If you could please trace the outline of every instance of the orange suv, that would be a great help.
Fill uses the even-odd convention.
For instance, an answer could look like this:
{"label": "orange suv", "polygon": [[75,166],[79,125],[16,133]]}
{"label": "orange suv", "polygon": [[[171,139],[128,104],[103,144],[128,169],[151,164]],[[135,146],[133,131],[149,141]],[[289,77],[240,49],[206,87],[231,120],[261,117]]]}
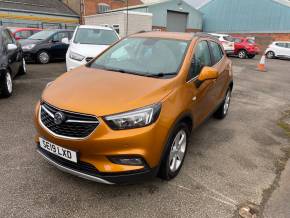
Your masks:
{"label": "orange suv", "polygon": [[227,115],[229,107],[233,85],[232,65],[219,42],[210,35],[199,33],[194,34],[183,33],[147,32],[132,35],[116,43],[107,49],[86,65],[66,73],[47,85],[36,108],[35,117],[35,123],[38,133],[35,138],[38,152],[49,162],[58,168],[69,173],[91,180],[107,184],[134,182],[152,176],[158,175],[162,178],[168,180],[173,178],[180,172],[189,143],[190,133],[208,117],[213,114],[217,118],[222,119]]}

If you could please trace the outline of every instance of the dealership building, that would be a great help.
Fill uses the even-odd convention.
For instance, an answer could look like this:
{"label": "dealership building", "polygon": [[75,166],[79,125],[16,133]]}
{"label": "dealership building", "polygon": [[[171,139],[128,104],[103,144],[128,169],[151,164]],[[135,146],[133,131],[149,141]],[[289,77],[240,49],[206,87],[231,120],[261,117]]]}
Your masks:
{"label": "dealership building", "polygon": [[0,25],[3,26],[31,27],[46,28],[75,28],[79,23],[79,15],[62,2],[58,0],[49,0],[45,1],[35,0],[11,0],[7,1],[1,0],[0,3]]}

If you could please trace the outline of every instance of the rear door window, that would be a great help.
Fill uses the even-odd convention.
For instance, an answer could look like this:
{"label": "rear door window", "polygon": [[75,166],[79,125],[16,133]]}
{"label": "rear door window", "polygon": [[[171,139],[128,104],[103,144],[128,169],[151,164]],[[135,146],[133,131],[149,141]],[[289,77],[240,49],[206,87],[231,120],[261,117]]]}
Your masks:
{"label": "rear door window", "polygon": [[209,44],[212,52],[213,60],[212,59],[213,63],[214,64],[215,64],[219,62],[223,57],[223,55],[224,55],[222,50],[219,44],[215,42],[210,41]]}

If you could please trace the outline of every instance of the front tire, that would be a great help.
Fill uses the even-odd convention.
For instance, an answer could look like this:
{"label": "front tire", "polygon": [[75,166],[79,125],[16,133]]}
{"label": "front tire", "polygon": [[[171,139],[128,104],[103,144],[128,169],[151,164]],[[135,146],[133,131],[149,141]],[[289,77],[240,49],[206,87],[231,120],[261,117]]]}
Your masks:
{"label": "front tire", "polygon": [[2,83],[0,87],[2,87],[1,92],[1,97],[6,97],[6,98],[12,95],[13,89],[12,77],[10,72],[11,71],[7,70],[4,76],[4,78],[1,83]]}
{"label": "front tire", "polygon": [[267,58],[270,59],[274,59],[275,57],[275,53],[272,51],[268,51],[266,55]]}
{"label": "front tire", "polygon": [[223,119],[227,116],[231,100],[231,91],[233,90],[229,89],[228,90],[224,99],[222,103],[214,114],[214,117],[218,119]]}
{"label": "front tire", "polygon": [[241,59],[245,59],[247,56],[247,52],[244,50],[240,50],[238,53],[238,57]]}
{"label": "front tire", "polygon": [[37,55],[37,59],[38,63],[43,64],[48,64],[50,61],[50,56],[48,52],[44,51],[40,51]]}
{"label": "front tire", "polygon": [[159,177],[165,180],[170,180],[177,176],[179,172],[182,167],[185,157],[189,140],[190,133],[188,125],[182,122],[177,125],[171,135],[168,143],[166,146],[167,149],[164,157],[161,164],[159,172]]}

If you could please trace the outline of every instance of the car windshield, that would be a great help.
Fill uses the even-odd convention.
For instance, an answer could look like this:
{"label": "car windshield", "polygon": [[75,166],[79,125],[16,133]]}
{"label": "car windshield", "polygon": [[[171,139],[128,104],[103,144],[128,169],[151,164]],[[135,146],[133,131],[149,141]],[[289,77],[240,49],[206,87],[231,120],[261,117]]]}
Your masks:
{"label": "car windshield", "polygon": [[184,58],[188,45],[188,41],[154,38],[141,38],[134,37],[130,38],[126,38],[115,45],[98,57],[91,65],[91,67],[124,73],[137,74],[137,75],[153,77],[160,77],[172,75],[176,75]]}
{"label": "car windshield", "polygon": [[103,45],[110,45],[119,40],[118,36],[117,35],[114,30],[95,29],[83,28],[79,28],[77,31],[77,32],[74,39],[74,43],[83,44]]}
{"label": "car windshield", "polygon": [[56,32],[55,30],[43,30],[45,31],[41,31],[29,37],[28,39],[37,40],[43,40],[48,38]]}
{"label": "car windshield", "polygon": [[224,36],[224,38],[223,36],[224,40],[231,42],[235,42],[234,41],[233,37],[229,36]]}

